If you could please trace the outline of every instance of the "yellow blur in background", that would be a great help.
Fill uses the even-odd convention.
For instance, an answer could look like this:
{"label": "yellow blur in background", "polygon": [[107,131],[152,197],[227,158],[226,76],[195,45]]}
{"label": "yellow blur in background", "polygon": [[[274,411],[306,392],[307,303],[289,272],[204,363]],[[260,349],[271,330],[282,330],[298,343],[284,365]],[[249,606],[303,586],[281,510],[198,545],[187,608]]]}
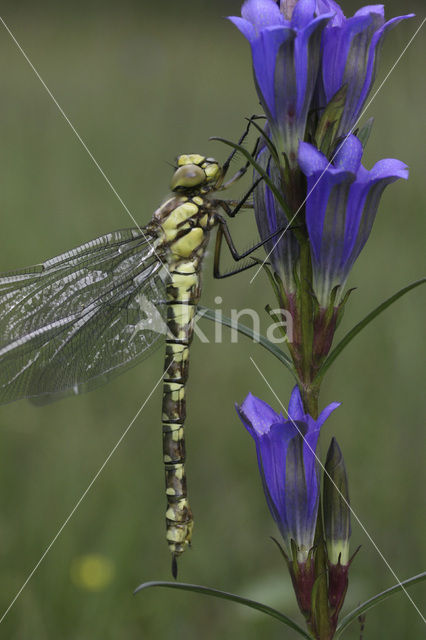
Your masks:
{"label": "yellow blur in background", "polygon": [[84,590],[95,592],[104,590],[111,584],[115,572],[113,564],[108,558],[99,554],[89,554],[75,558],[72,562],[70,570],[71,581],[78,587]]}

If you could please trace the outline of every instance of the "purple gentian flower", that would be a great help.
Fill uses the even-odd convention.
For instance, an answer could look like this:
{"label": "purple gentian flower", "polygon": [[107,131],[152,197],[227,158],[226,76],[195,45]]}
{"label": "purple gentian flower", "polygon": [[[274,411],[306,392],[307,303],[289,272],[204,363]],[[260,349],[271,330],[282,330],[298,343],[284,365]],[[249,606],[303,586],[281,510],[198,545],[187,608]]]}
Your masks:
{"label": "purple gentian flower", "polygon": [[317,0],[317,13],[329,15],[330,11],[334,11],[334,16],[325,29],[323,35],[323,46],[321,80],[317,89],[316,103],[324,108],[343,85],[347,86],[346,102],[337,135],[342,136],[350,132],[355,125],[374,83],[380,50],[386,33],[403,19],[413,17],[413,14],[396,17],[384,23],[384,5],[372,5],[361,8],[352,17],[347,19],[338,5],[332,0]]}
{"label": "purple gentian flower", "polygon": [[[262,180],[254,190],[254,208],[256,221],[261,240],[265,240],[277,231],[282,230],[266,242],[264,248],[275,272],[280,276],[286,294],[295,293],[296,287],[294,276],[294,267],[299,257],[299,245],[292,231],[288,228],[289,224],[288,218],[282,208],[276,200],[266,182]],[[258,163],[268,174],[276,186],[280,189],[280,179],[279,170],[275,163],[270,158],[267,148],[265,147],[256,158]]]}
{"label": "purple gentian flower", "polygon": [[304,139],[307,118],[319,70],[321,49],[321,36],[326,24],[333,14],[331,13],[315,17],[316,0],[299,0],[295,6],[290,21],[285,18],[284,3],[281,11],[275,0],[245,0],[241,11],[242,17],[229,17],[251,44],[255,82],[259,98],[270,125],[272,137],[280,155],[284,152],[287,156],[290,166],[295,168],[297,161],[298,141]]}
{"label": "purple gentian flower", "polygon": [[278,414],[266,403],[250,394],[237,410],[244,425],[255,441],[259,467],[265,494],[270,511],[283,537],[287,554],[291,557],[291,539],[297,544],[299,562],[306,562],[313,544],[318,510],[319,486],[315,453],[321,427],[327,418],[340,403],[333,403],[323,410],[318,419],[314,419],[304,411],[299,389],[297,385],[293,390],[288,409],[288,417]]}
{"label": "purple gentian flower", "polygon": [[408,167],[397,159],[380,159],[369,172],[361,164],[362,144],[353,134],[343,142],[331,165],[323,154],[310,144],[301,142],[299,150],[299,164],[307,179],[306,221],[311,248],[314,282],[314,291],[321,307],[325,308],[329,305],[331,291],[338,286],[335,306],[341,296],[346,280],[353,265],[369,237],[376,214],[380,198],[386,186],[399,178],[408,179]]}

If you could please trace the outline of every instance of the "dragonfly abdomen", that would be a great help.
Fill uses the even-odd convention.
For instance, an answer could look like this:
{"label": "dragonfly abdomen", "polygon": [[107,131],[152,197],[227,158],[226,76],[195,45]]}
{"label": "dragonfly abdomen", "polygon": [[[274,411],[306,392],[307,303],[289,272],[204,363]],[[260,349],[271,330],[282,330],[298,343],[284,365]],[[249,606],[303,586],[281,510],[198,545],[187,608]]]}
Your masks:
{"label": "dragonfly abdomen", "polygon": [[168,334],[166,344],[165,369],[162,412],[163,430],[163,454],[165,466],[167,505],[166,519],[167,529],[167,540],[174,557],[181,555],[191,541],[193,523],[191,509],[188,502],[185,470],[184,466],[185,456],[184,426],[186,415],[186,386],[189,368],[189,348],[193,335],[193,322],[197,304],[200,296],[199,260],[181,262],[170,269],[170,281],[167,287],[167,320]]}

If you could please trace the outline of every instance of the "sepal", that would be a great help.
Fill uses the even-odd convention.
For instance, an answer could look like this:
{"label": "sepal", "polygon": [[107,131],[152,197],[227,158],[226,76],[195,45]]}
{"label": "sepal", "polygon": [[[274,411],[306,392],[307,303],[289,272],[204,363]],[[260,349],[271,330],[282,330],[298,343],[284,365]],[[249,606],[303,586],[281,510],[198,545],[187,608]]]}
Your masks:
{"label": "sepal", "polygon": [[342,565],[339,558],[338,564],[329,564],[329,599],[330,605],[334,614],[338,614],[343,604],[348,585],[348,577],[349,565]]}
{"label": "sepal", "polygon": [[360,548],[360,545],[349,560],[347,564],[342,564],[340,553],[337,564],[328,563],[328,597],[331,611],[330,612],[333,630],[336,629],[339,615],[345,599],[348,587],[348,575],[350,566],[353,560]]}
{"label": "sepal", "polygon": [[333,629],[337,627],[338,616],[344,602],[348,586],[348,574],[350,564],[353,558],[349,559],[349,541],[351,533],[349,494],[347,476],[343,456],[336,439],[332,438],[326,458],[323,488],[323,508],[325,537],[328,560],[328,598],[331,610],[330,615]]}
{"label": "sepal", "polygon": [[346,291],[340,302],[336,302],[341,296],[341,286],[337,285],[331,290],[328,307],[321,307],[315,297],[316,304],[314,306],[314,333],[313,356],[313,375],[315,376],[318,372],[331,349],[335,333],[343,317],[346,305],[350,295],[356,288],[354,287]]}
{"label": "sepal", "polygon": [[337,317],[336,328],[338,327],[343,317],[346,305],[352,292],[355,291],[357,287],[353,287],[349,289],[348,289],[345,294],[338,306],[338,313]]}
{"label": "sepal", "polygon": [[300,611],[308,622],[311,618],[312,600],[312,592],[315,581],[314,549],[310,548],[305,562],[298,559],[299,551],[295,541],[291,539],[291,560],[289,559],[288,565],[293,585]]}
{"label": "sepal", "polygon": [[371,133],[372,127],[374,123],[374,117],[370,117],[367,121],[365,125],[359,129],[360,130],[356,132],[356,135],[361,142],[363,149],[365,149]]}

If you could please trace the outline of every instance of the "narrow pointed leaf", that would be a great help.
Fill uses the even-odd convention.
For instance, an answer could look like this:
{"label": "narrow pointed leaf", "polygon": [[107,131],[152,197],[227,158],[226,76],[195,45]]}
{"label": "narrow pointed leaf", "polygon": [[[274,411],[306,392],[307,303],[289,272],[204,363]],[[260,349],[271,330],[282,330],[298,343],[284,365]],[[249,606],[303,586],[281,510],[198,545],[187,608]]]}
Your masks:
{"label": "narrow pointed leaf", "polygon": [[266,305],[265,309],[268,314],[277,325],[279,325],[279,330],[284,339],[288,342],[288,337],[286,332],[281,324],[282,324],[281,319],[272,309],[270,305]]}
{"label": "narrow pointed leaf", "polygon": [[[281,283],[281,289],[283,289],[281,281],[277,275],[278,274],[273,275],[267,263],[261,263],[262,266],[274,291],[279,307],[282,303],[280,297],[281,292],[280,287]],[[283,299],[286,300],[286,298],[284,295]]]}
{"label": "narrow pointed leaf", "polygon": [[360,605],[342,619],[337,627],[336,638],[340,637],[345,629],[355,620],[366,611],[370,609],[391,596],[405,589],[423,581],[426,580],[426,572],[423,572],[396,585],[374,596]]}
{"label": "narrow pointed leaf", "polygon": [[278,347],[270,341],[247,326],[233,320],[221,314],[217,317],[215,311],[201,305],[198,305],[198,309],[202,317],[215,322],[219,322],[225,326],[233,329],[250,338],[255,342],[261,345],[276,357],[283,363],[296,379],[295,372],[290,358]]}
{"label": "narrow pointed leaf", "polygon": [[367,120],[367,121],[365,125],[361,128],[357,134],[358,139],[360,140],[363,147],[365,149],[367,143],[371,133],[372,127],[374,122],[374,118],[372,117]]}
{"label": "narrow pointed leaf", "polygon": [[334,143],[334,139],[337,133],[346,103],[347,85],[343,85],[336,93],[326,107],[319,122],[315,136],[315,144],[326,156]]}
{"label": "narrow pointed leaf", "polygon": [[323,377],[325,373],[332,363],[352,340],[360,332],[373,320],[381,313],[408,292],[426,282],[426,278],[423,278],[406,286],[386,300],[376,308],[361,321],[350,330],[338,344],[330,354],[321,367],[315,379],[315,382],[319,382]]}
{"label": "narrow pointed leaf", "polygon": [[279,161],[277,152],[275,147],[263,129],[254,120],[250,119],[251,124],[257,129],[262,139],[265,143],[269,150],[271,155],[275,161],[277,165],[279,165]]}
{"label": "narrow pointed leaf", "polygon": [[141,584],[134,592],[134,594],[144,589],[154,587],[163,587],[184,590],[211,596],[232,601],[262,612],[278,620],[299,633],[303,637],[309,640],[313,639],[309,634],[295,622],[284,614],[266,605],[240,596],[204,586],[177,582],[157,581],[153,581]]}

